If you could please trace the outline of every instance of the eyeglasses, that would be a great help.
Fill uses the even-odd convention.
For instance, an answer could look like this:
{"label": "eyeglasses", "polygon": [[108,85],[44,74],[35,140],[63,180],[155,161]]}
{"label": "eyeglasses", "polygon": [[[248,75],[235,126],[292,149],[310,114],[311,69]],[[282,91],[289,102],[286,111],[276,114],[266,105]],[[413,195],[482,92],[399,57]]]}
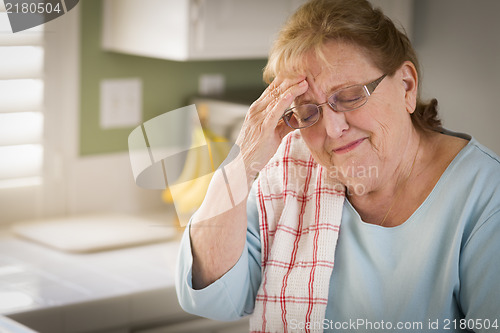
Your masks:
{"label": "eyeglasses", "polygon": [[309,127],[313,125],[319,120],[321,111],[323,106],[328,104],[334,111],[341,112],[348,112],[359,108],[366,104],[369,97],[380,83],[386,76],[386,73],[374,81],[365,85],[360,84],[347,87],[336,91],[328,98],[327,102],[320,104],[306,104],[300,105],[287,109],[281,117],[289,127],[296,129],[300,129]]}

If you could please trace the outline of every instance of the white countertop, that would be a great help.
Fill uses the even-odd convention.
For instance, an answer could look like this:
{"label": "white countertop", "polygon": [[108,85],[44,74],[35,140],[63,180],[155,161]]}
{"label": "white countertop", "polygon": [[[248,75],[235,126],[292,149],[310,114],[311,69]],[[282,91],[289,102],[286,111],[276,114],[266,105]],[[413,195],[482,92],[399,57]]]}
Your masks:
{"label": "white countertop", "polygon": [[166,242],[87,254],[73,254],[61,252],[17,237],[3,231],[0,235],[0,313],[38,331],[50,333],[97,332],[103,331],[128,332],[130,328],[175,320],[189,316],[178,306],[174,285],[174,275],[179,244],[178,239]]}

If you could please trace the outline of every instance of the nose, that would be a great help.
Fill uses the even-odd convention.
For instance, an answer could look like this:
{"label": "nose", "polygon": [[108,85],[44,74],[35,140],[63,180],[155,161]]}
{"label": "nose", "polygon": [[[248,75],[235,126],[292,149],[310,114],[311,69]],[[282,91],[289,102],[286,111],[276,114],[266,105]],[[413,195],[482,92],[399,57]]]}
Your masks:
{"label": "nose", "polygon": [[330,105],[326,103],[326,104],[322,106],[322,117],[319,122],[322,127],[324,128],[327,135],[332,138],[338,138],[342,136],[344,132],[349,128],[346,118],[346,112],[338,112],[332,109]]}

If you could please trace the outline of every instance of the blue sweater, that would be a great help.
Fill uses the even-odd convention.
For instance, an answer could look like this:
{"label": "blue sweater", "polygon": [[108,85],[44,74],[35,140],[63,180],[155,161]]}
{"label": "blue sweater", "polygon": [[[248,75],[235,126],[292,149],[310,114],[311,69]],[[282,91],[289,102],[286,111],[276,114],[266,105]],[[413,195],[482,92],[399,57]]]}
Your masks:
{"label": "blue sweater", "polygon": [[[326,331],[349,332],[462,332],[466,328],[478,332],[500,332],[500,158],[472,138],[448,167],[428,197],[407,221],[398,227],[386,228],[363,222],[347,199],[344,205],[341,227],[335,257],[335,265],[331,276],[328,302],[324,323],[314,323]],[[247,204],[248,226],[246,245],[238,262],[223,277],[202,290],[192,290],[191,279],[192,259],[188,227],[182,240],[176,282],[178,297],[181,305],[187,312],[219,320],[235,320],[252,312],[255,298],[261,280],[259,223],[254,189]],[[292,330],[303,331],[304,323],[289,323]]]}

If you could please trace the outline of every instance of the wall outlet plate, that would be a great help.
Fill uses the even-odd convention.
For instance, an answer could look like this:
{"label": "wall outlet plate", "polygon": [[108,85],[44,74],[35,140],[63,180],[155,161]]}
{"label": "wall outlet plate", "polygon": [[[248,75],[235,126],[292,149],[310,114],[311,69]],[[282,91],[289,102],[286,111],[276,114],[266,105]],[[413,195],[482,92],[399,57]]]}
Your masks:
{"label": "wall outlet plate", "polygon": [[142,121],[142,80],[137,78],[129,79],[105,79],[101,81],[100,88],[100,125],[102,129],[123,128],[134,127],[139,125]]}

